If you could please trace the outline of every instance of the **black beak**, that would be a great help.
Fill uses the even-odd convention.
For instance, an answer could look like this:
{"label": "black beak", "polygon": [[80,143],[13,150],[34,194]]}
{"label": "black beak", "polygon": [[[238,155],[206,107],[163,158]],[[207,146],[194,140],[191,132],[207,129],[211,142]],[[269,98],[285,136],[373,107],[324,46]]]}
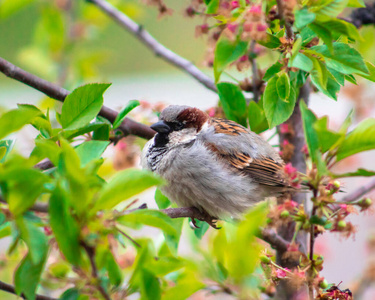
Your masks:
{"label": "black beak", "polygon": [[163,121],[160,121],[150,126],[153,130],[159,133],[167,133],[171,132],[171,128]]}

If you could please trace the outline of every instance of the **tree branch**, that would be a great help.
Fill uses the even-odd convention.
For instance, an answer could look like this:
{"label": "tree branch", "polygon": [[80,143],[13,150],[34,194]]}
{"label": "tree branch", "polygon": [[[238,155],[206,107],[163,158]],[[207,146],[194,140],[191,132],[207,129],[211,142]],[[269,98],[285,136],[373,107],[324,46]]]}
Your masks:
{"label": "tree branch", "polygon": [[[0,282],[0,290],[16,295],[17,295],[15,291],[15,290],[14,286],[1,281]],[[35,299],[38,300],[56,300],[58,299],[42,295],[35,295]],[[21,293],[21,298],[26,299],[28,299],[22,294]]]}
{"label": "tree branch", "polygon": [[[203,221],[208,217],[201,213],[197,208],[193,207],[183,207],[179,208],[169,208],[160,210],[172,218],[186,218],[184,217],[194,218]],[[288,248],[289,242],[285,240],[274,231],[267,228],[262,229],[258,237],[271,245],[275,249],[279,251],[285,252]]]}
{"label": "tree branch", "polygon": [[97,267],[95,261],[95,248],[90,246],[83,242],[82,241],[82,245],[86,252],[89,258],[91,266],[92,272],[92,276],[97,282],[96,286],[98,290],[101,294],[105,300],[111,300],[111,298],[105,290],[101,284],[102,283],[100,277],[98,276],[98,272]]}
{"label": "tree branch", "polygon": [[212,91],[217,92],[216,86],[213,80],[201,71],[191,62],[175,53],[161,44],[147,31],[140,25],[136,23],[126,15],[104,0],[87,0],[95,5],[103,12],[118,23],[129,32],[133,34],[139,40],[148,48],[155,53],[155,55],[163,59],[185,72],[189,74],[199,82]]}
{"label": "tree branch", "polygon": [[[56,100],[63,102],[70,92],[67,90],[43,79],[36,76],[12,64],[4,59],[0,57],[0,72],[4,73],[8,77],[14,79],[23,83],[35,89]],[[119,129],[126,135],[132,134],[143,138],[148,139],[152,138],[155,133],[152,129],[145,125],[134,121],[126,117]],[[117,112],[107,107],[103,106],[100,111],[99,115],[107,119],[112,123],[113,123],[117,115]]]}
{"label": "tree branch", "polygon": [[253,56],[255,55],[255,51],[256,41],[254,40],[252,40],[250,46],[250,55],[253,57],[250,60],[252,67],[252,84],[253,100],[256,102],[258,102],[259,98],[259,90],[258,85],[259,81],[258,76],[258,70],[256,60]]}
{"label": "tree branch", "polygon": [[339,201],[346,202],[352,202],[360,198],[366,194],[374,189],[375,189],[375,179],[373,179],[359,188],[354,191]]}
{"label": "tree branch", "polygon": [[289,39],[293,39],[294,35],[293,31],[292,26],[285,18],[284,11],[284,5],[283,0],[276,0],[279,19],[283,21],[284,23],[285,28],[286,32],[286,37]]}

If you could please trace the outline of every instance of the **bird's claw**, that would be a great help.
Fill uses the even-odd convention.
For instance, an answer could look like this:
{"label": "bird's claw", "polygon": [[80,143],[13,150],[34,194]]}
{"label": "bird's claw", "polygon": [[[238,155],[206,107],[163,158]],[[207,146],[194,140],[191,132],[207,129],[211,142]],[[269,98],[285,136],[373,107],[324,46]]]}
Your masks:
{"label": "bird's claw", "polygon": [[204,211],[202,212],[201,212],[203,216],[202,220],[200,221],[204,221],[212,227],[212,228],[217,229],[221,229],[221,227],[217,227],[216,222],[217,224],[218,219],[208,214],[208,213]]}
{"label": "bird's claw", "polygon": [[191,222],[194,228],[200,229],[198,228],[201,228],[197,225],[196,220],[195,218],[191,218]]}

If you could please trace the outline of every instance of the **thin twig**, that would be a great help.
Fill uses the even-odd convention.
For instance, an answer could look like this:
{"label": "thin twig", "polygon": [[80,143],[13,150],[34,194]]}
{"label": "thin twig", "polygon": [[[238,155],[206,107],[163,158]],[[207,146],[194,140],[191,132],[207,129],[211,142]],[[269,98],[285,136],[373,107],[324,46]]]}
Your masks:
{"label": "thin twig", "polygon": [[34,168],[36,168],[42,170],[46,170],[50,169],[54,167],[54,165],[50,160],[46,160],[44,161],[43,161],[35,165]]}
{"label": "thin twig", "polygon": [[278,13],[279,19],[284,22],[285,29],[286,31],[286,35],[287,39],[293,39],[294,35],[292,27],[293,26],[286,21],[284,14],[284,5],[283,0],[276,0]]}
{"label": "thin twig", "polygon": [[100,292],[104,299],[109,300],[111,300],[111,298],[107,293],[101,284],[102,283],[98,275],[98,272],[97,267],[95,261],[95,248],[92,247],[83,242],[82,241],[82,245],[86,252],[89,258],[91,266],[92,272],[92,276],[97,282],[96,286],[99,292]]}
{"label": "thin twig", "polygon": [[[17,295],[15,291],[15,290],[14,286],[1,281],[0,282],[0,290],[16,295]],[[35,295],[35,299],[38,300],[57,300],[56,298],[48,297],[49,296],[40,295],[36,294],[38,295]],[[25,295],[23,294],[21,294],[20,297],[24,299],[27,299]]]}
{"label": "thin twig", "polygon": [[156,56],[162,58],[173,65],[189,74],[199,82],[212,91],[217,92],[216,86],[213,80],[201,71],[190,61],[178,55],[160,43],[146,30],[140,25],[135,22],[122,12],[106,1],[104,0],[87,0],[95,5],[103,12],[118,23],[129,32],[133,34],[139,40],[148,48],[154,52]]}
{"label": "thin twig", "polygon": [[256,41],[254,40],[252,40],[250,46],[250,54],[252,58],[251,57],[250,61],[252,65],[252,86],[253,100],[256,102],[258,102],[259,98],[258,81],[258,72],[256,60],[253,56],[255,54],[254,50],[256,45]]}
{"label": "thin twig", "polygon": [[132,242],[133,244],[139,248],[141,248],[141,245],[138,243],[132,238],[127,234],[121,230],[117,227],[116,226],[117,231],[121,234],[126,238]]}
{"label": "thin twig", "polygon": [[373,179],[359,188],[354,191],[339,201],[344,202],[352,202],[359,199],[360,198],[374,189],[375,189],[375,179]]}
{"label": "thin twig", "polygon": [[[12,78],[21,82],[39,91],[56,100],[63,102],[70,92],[67,90],[43,79],[36,76],[12,64],[4,59],[0,57],[0,72],[4,73],[8,77]],[[152,138],[155,133],[152,129],[145,125],[134,121],[126,117],[125,119],[119,128],[126,135],[132,134],[140,137],[148,139]],[[113,123],[117,115],[117,112],[107,107],[103,106],[98,114]]]}

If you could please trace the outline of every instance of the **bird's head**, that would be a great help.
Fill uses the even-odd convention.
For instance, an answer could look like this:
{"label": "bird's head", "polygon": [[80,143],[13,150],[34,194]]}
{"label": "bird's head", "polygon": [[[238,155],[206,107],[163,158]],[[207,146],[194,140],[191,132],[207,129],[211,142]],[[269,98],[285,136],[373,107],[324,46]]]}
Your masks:
{"label": "bird's head", "polygon": [[204,112],[197,108],[186,106],[171,105],[163,110],[160,115],[159,121],[150,127],[157,132],[155,139],[155,145],[160,147],[168,145],[170,147],[176,146],[176,145],[189,143],[195,139],[197,135],[202,129],[209,119],[209,116]]}

